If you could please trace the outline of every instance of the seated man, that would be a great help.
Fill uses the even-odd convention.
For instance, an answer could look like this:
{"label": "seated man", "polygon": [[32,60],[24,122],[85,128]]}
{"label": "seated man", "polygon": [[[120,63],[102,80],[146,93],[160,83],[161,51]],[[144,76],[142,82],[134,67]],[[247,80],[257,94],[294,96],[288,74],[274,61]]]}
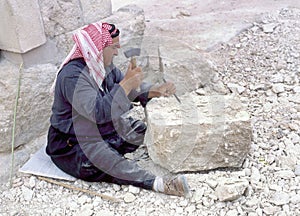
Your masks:
{"label": "seated man", "polygon": [[[137,149],[143,142],[146,126],[142,121],[125,118],[123,114],[129,111],[131,107],[131,100],[140,101],[143,107],[152,97],[169,96],[175,93],[175,85],[169,82],[156,86],[142,85],[142,72],[140,67],[133,68],[130,63],[125,76],[112,63],[113,57],[118,55],[119,41],[119,31],[113,24],[103,23],[93,23],[76,32],[73,37],[75,44],[72,50],[58,71],[52,90],[54,94],[54,100],[52,108],[51,123],[48,134],[48,141],[46,152],[60,169],[74,177],[88,181],[98,182],[103,181],[118,184],[129,184],[146,189],[172,195],[185,196],[189,194],[189,189],[184,175],[170,178],[156,176],[139,167],[135,162],[126,159],[122,156]],[[141,92],[136,91],[141,85]]]}

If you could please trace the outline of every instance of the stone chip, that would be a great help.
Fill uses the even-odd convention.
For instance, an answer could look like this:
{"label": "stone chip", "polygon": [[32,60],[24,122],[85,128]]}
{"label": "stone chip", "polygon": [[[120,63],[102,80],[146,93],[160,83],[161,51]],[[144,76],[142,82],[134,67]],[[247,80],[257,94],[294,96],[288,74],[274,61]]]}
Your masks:
{"label": "stone chip", "polygon": [[238,179],[228,179],[220,183],[216,189],[216,191],[215,191],[217,196],[220,201],[232,201],[237,199],[241,197],[245,192],[249,184],[250,183],[246,180]]}
{"label": "stone chip", "polygon": [[136,198],[133,194],[128,192],[128,193],[125,194],[124,199],[125,203],[129,203],[133,202]]}

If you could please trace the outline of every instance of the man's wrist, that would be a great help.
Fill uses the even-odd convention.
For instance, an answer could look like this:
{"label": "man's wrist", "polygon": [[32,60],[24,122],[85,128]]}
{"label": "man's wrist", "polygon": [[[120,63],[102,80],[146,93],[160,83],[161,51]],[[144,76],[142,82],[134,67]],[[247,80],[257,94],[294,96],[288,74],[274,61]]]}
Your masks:
{"label": "man's wrist", "polygon": [[119,84],[123,89],[126,95],[128,96],[131,90],[132,89],[129,89],[127,85],[126,85],[124,80],[122,80]]}
{"label": "man's wrist", "polygon": [[152,98],[159,97],[161,96],[160,92],[155,90],[150,89],[149,91],[148,98]]}

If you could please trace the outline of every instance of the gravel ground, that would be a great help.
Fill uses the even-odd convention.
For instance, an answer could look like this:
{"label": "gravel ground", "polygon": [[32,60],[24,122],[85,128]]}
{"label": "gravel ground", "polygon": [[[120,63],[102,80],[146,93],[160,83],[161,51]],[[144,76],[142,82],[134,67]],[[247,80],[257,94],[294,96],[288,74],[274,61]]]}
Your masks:
{"label": "gravel ground", "polygon": [[224,215],[232,216],[239,215],[300,215],[300,98],[300,11],[296,9],[282,9],[278,14],[265,15],[261,22],[253,23],[253,27],[243,32],[228,43],[222,44],[210,53],[211,60],[215,62],[218,73],[218,77],[231,92],[249,100],[249,112],[251,116],[253,128],[253,136],[252,149],[242,168],[235,170],[216,170],[205,173],[195,173],[187,175],[193,194],[192,198],[188,199],[170,196],[139,189],[131,186],[121,186],[104,183],[89,183],[78,180],[74,185],[78,187],[119,198],[121,202],[112,202],[101,198],[53,184],[49,183],[34,176],[18,174],[11,189],[4,185],[0,197],[0,215],[97,215],[101,216],[118,215]]}

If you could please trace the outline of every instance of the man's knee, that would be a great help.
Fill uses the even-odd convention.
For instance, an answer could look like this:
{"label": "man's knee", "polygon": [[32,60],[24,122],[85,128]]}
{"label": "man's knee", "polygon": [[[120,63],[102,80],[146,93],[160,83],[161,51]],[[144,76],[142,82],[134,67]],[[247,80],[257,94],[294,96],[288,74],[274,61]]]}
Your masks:
{"label": "man's knee", "polygon": [[139,120],[135,120],[132,124],[132,127],[136,133],[141,134],[145,134],[147,127],[145,123],[143,121]]}

